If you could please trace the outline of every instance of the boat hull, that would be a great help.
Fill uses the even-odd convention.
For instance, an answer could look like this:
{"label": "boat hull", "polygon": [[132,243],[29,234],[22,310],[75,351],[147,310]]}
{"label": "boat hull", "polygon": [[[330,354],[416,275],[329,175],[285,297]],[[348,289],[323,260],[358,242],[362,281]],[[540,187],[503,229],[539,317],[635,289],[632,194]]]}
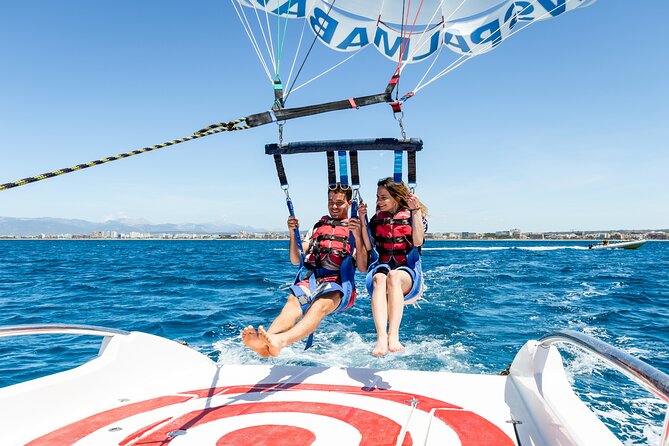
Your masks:
{"label": "boat hull", "polygon": [[595,250],[614,249],[636,249],[640,247],[647,242],[645,240],[633,240],[635,241],[630,241],[614,243],[610,243],[605,245],[604,244],[600,245],[592,245],[588,248]]}
{"label": "boat hull", "polygon": [[105,338],[99,357],[75,369],[1,389],[0,400],[3,416],[0,420],[5,445],[85,444],[97,445],[172,444],[266,445],[301,444],[340,445],[507,445],[528,444],[541,445],[620,444],[612,434],[572,392],[563,370],[559,354],[554,347],[542,348],[537,341],[529,341],[519,353],[508,375],[483,375],[440,372],[264,365],[220,365],[188,347],[148,334],[133,332]]}

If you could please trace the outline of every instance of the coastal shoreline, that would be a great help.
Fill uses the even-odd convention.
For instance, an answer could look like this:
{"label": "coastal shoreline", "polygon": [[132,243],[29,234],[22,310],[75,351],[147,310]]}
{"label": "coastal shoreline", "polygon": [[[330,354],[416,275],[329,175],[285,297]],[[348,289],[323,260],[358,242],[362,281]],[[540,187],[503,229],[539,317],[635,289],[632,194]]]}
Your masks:
{"label": "coastal shoreline", "polygon": [[[88,241],[92,242],[99,241],[166,241],[219,241],[223,242],[232,241],[289,241],[289,237],[281,238],[229,238],[203,237],[199,238],[181,237],[169,238],[157,237],[135,238],[106,238],[72,237],[68,238],[62,237],[22,237],[0,236],[0,241]],[[562,242],[581,242],[585,243],[600,242],[604,239],[585,239],[563,238],[539,239],[499,238],[454,239],[448,238],[426,238],[426,243],[437,241],[442,242],[446,241],[459,243],[472,242],[505,242],[530,243],[545,242],[549,243]],[[663,239],[643,239],[647,242],[669,242],[669,240]],[[639,239],[608,239],[614,242],[633,240],[641,240]]]}

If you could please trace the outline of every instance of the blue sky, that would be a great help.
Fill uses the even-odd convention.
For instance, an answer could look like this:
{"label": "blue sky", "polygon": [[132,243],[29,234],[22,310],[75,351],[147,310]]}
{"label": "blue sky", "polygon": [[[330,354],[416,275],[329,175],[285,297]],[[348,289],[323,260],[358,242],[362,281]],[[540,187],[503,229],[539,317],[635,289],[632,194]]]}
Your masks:
{"label": "blue sky", "polygon": [[[432,231],[491,231],[516,228],[526,231],[669,228],[669,150],[669,75],[664,18],[669,14],[668,2],[601,0],[593,5],[526,28],[491,52],[471,60],[428,87],[406,103],[404,122],[408,136],[423,138],[426,147],[418,156],[418,194],[430,209]],[[0,183],[6,182],[190,135],[205,125],[268,110],[274,93],[228,1],[140,1],[93,2],[73,0],[58,2],[30,1],[4,2],[0,7],[0,57],[2,65],[0,88]],[[274,124],[239,132],[225,133],[0,192],[0,216],[80,218],[95,221],[123,218],[161,223],[229,222],[283,230],[287,211],[271,158],[264,154],[264,144],[278,141]],[[382,92],[394,65],[370,48],[328,75],[292,95],[288,107]],[[401,136],[387,104],[358,109],[289,121],[284,129],[285,141]],[[326,170],[323,154],[286,157],[286,168],[297,213],[305,224],[325,213]],[[392,172],[391,154],[360,153],[362,197],[373,201],[376,180]],[[327,68],[341,55],[319,47],[308,62],[312,75]],[[404,94],[427,67],[423,63],[407,68],[399,89]]]}

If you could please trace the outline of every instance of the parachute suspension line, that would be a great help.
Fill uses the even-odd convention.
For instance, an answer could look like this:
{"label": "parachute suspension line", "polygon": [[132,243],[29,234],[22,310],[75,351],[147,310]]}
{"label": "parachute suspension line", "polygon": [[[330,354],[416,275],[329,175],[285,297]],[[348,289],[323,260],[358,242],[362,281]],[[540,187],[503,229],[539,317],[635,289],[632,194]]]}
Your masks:
{"label": "parachute suspension line", "polygon": [[243,8],[241,5],[237,6],[236,4],[236,0],[230,0],[244,29],[250,42],[258,57],[263,68],[266,73],[269,80],[272,81],[272,76],[268,67],[262,55],[262,52],[257,41],[245,14],[237,8]]}
{"label": "parachute suspension line", "polygon": [[[254,8],[257,24],[264,41],[267,52],[273,68],[275,69],[276,65],[274,57],[274,52],[273,43],[271,39],[271,36],[268,13],[265,9],[265,19],[266,27],[262,23],[260,17],[256,8]],[[238,10],[241,10],[241,14],[237,10],[238,6],[234,4],[236,0],[231,0],[240,19],[247,33],[253,36],[253,40],[257,42],[253,29],[244,12],[244,8],[240,5]],[[256,42],[257,51],[262,59],[265,66],[267,65],[262,55],[262,51]],[[271,71],[267,68],[266,70],[268,74],[270,81],[273,81],[272,75],[268,72]],[[265,32],[265,28],[267,28],[267,35]],[[268,40],[268,35],[269,37],[269,43]]]}
{"label": "parachute suspension line", "polygon": [[[288,17],[284,17],[283,33],[283,37],[281,34],[281,27],[280,20],[281,16],[277,13],[277,50],[275,76],[278,78],[280,74],[280,64],[283,53],[284,44],[287,31]],[[287,11],[290,11],[292,4],[292,0],[289,0],[288,5]],[[279,0],[277,0],[277,11],[280,7]]]}
{"label": "parachute suspension line", "polygon": [[296,87],[291,88],[290,92],[298,91],[300,89],[330,72],[337,68],[341,65],[345,63],[361,52],[365,50],[368,46],[366,46],[361,49],[353,53],[345,59],[333,66]]}
{"label": "parachute suspension line", "polygon": [[[413,56],[425,46],[430,41],[425,39],[427,32],[423,32],[420,38],[414,47],[412,47],[410,55],[402,65],[400,71],[403,71],[409,60],[413,59]],[[430,18],[428,23],[432,23],[435,18],[437,14],[441,9],[445,0],[441,0],[441,2],[436,7],[434,12]],[[434,26],[441,26],[443,29],[445,22],[443,16],[442,17],[441,22]],[[439,45],[440,49],[444,46],[443,45]],[[434,29],[434,27],[429,29]]]}
{"label": "parachute suspension line", "polygon": [[[276,16],[276,43],[275,54],[274,58],[276,62],[274,69],[274,75],[275,83],[279,76],[281,52],[281,15],[277,13]],[[276,0],[277,11],[280,7],[279,0]],[[266,12],[267,1],[265,4],[265,10]]]}
{"label": "parachute suspension line", "polygon": [[[467,61],[474,57],[475,55],[473,51],[481,45],[488,42],[484,40],[477,44],[472,48],[468,54],[463,54],[457,59],[424,84],[421,85],[427,74],[419,81],[419,83],[413,91],[415,93],[447,74],[459,67]],[[509,19],[502,24],[503,25],[507,23],[514,17],[512,15]],[[465,0],[464,0],[458,8],[463,4]],[[536,2],[536,0],[533,0],[532,4]],[[430,69],[433,68],[431,64]]]}
{"label": "parachute suspension line", "polygon": [[[412,91],[415,93],[435,81],[457,68],[476,55],[472,51],[487,42],[485,39],[473,47],[469,54],[464,54],[424,84],[418,86]],[[511,33],[503,39],[507,40],[512,36],[525,29],[534,23],[541,20],[550,15],[555,10],[562,6],[558,1],[556,6],[540,16],[517,29],[511,32]],[[521,12],[529,8],[531,8],[538,3],[538,0],[534,0],[523,8]],[[516,15],[514,14],[509,17],[502,25],[505,25],[515,19]],[[420,82],[424,81],[422,78]]]}
{"label": "parachute suspension line", "polygon": [[[295,84],[305,65],[307,60],[311,53],[319,34],[323,29],[324,21],[321,21],[319,28],[315,33],[314,37],[308,51],[304,58],[296,75],[285,96],[284,101],[288,99],[293,90],[294,84]],[[330,4],[328,10],[326,14],[326,18],[328,18],[336,0],[333,0]]]}
{"label": "parachute suspension line", "polygon": [[[290,71],[285,85],[290,85],[290,81],[291,81],[300,50],[302,48],[302,44],[305,33],[306,27],[308,20],[305,20],[304,19],[300,36],[294,56]],[[310,17],[315,7],[316,3],[314,2],[311,7],[306,16]]]}
{"label": "parachute suspension line", "polygon": [[443,50],[444,46],[443,44],[439,46],[439,49],[432,62],[429,66],[425,73],[419,81],[415,88],[411,91],[411,95],[415,94],[418,88],[422,83],[428,75],[432,69],[439,58],[440,55]]}
{"label": "parachute suspension line", "polygon": [[400,54],[398,60],[398,64],[396,67],[395,71],[398,76],[395,94],[395,102],[397,103],[399,99],[399,86],[401,70],[402,60],[404,54],[405,46],[404,32],[405,24],[406,4],[406,0],[402,0],[402,12],[400,34]]}
{"label": "parachute suspension line", "polygon": [[413,90],[414,94],[421,90],[425,87],[457,68],[475,56],[472,54],[463,54],[457,59],[444,69],[424,84],[418,86]]}
{"label": "parachute suspension line", "polygon": [[[408,64],[408,60],[412,59],[414,54],[423,49],[423,47],[430,41],[426,40],[424,41],[426,33],[422,33],[421,37],[415,47],[414,47],[410,56],[404,64],[403,63],[402,70]],[[442,17],[441,24],[442,28],[445,27],[445,23],[448,22],[459,9],[464,5],[467,0],[462,0],[458,6],[451,13],[447,18]],[[435,63],[438,59],[439,55],[443,49],[444,45],[443,44],[439,46],[439,50],[432,63],[421,80],[422,81],[427,75]],[[437,14],[441,10],[445,0],[441,0],[439,4],[435,9],[435,11],[430,19],[430,24]]]}
{"label": "parachute suspension line", "polygon": [[[414,88],[408,95],[409,98],[414,95],[418,88],[422,83],[431,71],[437,61],[442,52],[445,45],[441,44],[436,55],[422,77]],[[442,27],[445,27],[446,22],[463,6],[466,0],[462,0],[458,7],[454,9],[452,13],[446,18],[442,17]],[[433,15],[430,20],[431,21],[433,20],[436,14],[442,7],[445,0],[442,0],[436,9]],[[418,46],[418,47],[413,50],[412,56],[425,45],[427,41],[421,45],[422,36]]]}
{"label": "parachute suspension line", "polygon": [[276,72],[276,60],[274,56],[274,46],[272,38],[271,29],[269,18],[269,14],[266,8],[264,8],[265,16],[265,21],[267,32],[267,36],[265,33],[265,29],[262,24],[257,8],[253,8],[255,13],[259,28],[263,36],[264,41],[275,72]]}
{"label": "parachute suspension line", "polygon": [[[399,98],[399,84],[401,72],[406,63],[402,62],[406,53],[408,43],[423,5],[424,0],[421,0],[417,11],[407,37],[405,33],[405,13],[407,18],[406,20],[407,24],[411,5],[411,1],[409,0],[406,6],[406,0],[403,0],[402,20],[400,36],[401,42],[401,47],[400,54],[393,78],[391,80],[397,88],[395,92],[395,101],[390,103],[394,114],[401,112],[401,106],[405,100],[413,96],[413,92],[406,94],[401,98]],[[403,128],[401,119],[400,117],[399,122],[403,138],[407,138]]]}
{"label": "parachute suspension line", "polygon": [[[421,0],[419,5],[415,16],[407,37],[406,36],[407,41],[406,45],[403,38],[402,45],[402,50],[399,61],[400,63],[399,68],[401,72],[406,63],[402,63],[407,50],[408,43],[408,39],[410,39],[413,34],[414,29],[421,10],[425,0]],[[408,6],[410,10],[410,0]],[[408,18],[407,21],[408,24]]]}
{"label": "parachute suspension line", "polygon": [[0,191],[28,184],[72,172],[117,160],[167,147],[225,131],[245,130],[251,127],[247,125],[238,126],[238,124],[246,121],[246,118],[240,118],[227,123],[223,123],[217,128],[213,128],[197,132],[193,135],[151,146],[88,162],[69,167],[14,181],[3,184],[0,184]]}
{"label": "parachute suspension line", "polygon": [[[533,20],[529,21],[525,24],[521,26],[517,29],[511,32],[506,38],[506,39],[525,29],[531,25],[551,15],[553,11],[563,6],[560,2],[557,2],[554,8],[547,10],[547,12]],[[532,7],[540,1],[534,0],[529,4],[520,10],[522,12]],[[511,16],[505,23],[509,21],[513,20],[514,16]]]}

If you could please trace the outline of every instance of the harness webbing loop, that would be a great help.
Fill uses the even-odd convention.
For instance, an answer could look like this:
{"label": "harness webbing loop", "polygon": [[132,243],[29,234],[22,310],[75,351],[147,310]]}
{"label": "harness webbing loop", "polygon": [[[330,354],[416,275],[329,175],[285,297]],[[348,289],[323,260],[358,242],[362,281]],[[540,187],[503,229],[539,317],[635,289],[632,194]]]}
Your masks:
{"label": "harness webbing loop", "polygon": [[403,151],[397,149],[394,153],[394,168],[393,181],[396,183],[400,183],[402,180],[403,155]]}
{"label": "harness webbing loop", "polygon": [[349,186],[349,182],[347,162],[347,152],[343,151],[338,151],[339,169],[339,180],[341,184],[345,186]]}
{"label": "harness webbing loop", "polygon": [[273,155],[277,172],[282,189],[283,188],[287,189],[288,183],[283,164],[281,154],[275,154]]}
{"label": "harness webbing loop", "polygon": [[[281,186],[285,193],[286,197],[286,202],[290,217],[295,217],[294,207],[288,191],[289,187],[283,164],[281,154],[273,154],[277,173]],[[297,226],[294,230],[295,238],[300,255],[300,267],[304,266],[305,255],[303,249],[299,228]]]}
{"label": "harness webbing loop", "polygon": [[416,151],[407,152],[407,180],[408,185],[412,192],[416,186]]}
{"label": "harness webbing loop", "polygon": [[349,152],[349,157],[351,173],[351,186],[354,188],[359,188],[360,184],[359,175],[358,158],[358,154],[355,150]]}
{"label": "harness webbing loop", "polygon": [[333,151],[326,152],[327,163],[328,181],[328,186],[333,187],[337,184],[336,169],[335,160]]}

